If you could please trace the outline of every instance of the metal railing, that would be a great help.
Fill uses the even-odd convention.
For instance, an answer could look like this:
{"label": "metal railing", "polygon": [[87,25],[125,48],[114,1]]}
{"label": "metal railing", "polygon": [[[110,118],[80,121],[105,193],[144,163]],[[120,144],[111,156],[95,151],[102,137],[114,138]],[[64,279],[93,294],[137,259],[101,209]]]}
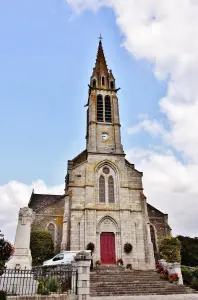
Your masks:
{"label": "metal railing", "polygon": [[22,296],[31,295],[39,295],[62,294],[77,294],[77,289],[78,271],[71,267],[60,265],[62,266],[44,267],[35,267],[30,270],[28,269],[6,269],[0,270],[0,290],[4,291],[9,295],[24,295]]}

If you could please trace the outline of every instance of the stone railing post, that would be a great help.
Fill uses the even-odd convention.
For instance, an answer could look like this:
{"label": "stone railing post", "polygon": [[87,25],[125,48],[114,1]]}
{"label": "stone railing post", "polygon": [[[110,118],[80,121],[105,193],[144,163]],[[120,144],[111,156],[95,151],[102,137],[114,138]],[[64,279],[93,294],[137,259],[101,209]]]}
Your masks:
{"label": "stone railing post", "polygon": [[177,273],[179,278],[178,284],[183,285],[183,279],[181,270],[181,266],[180,263],[176,262],[174,263],[170,263],[168,264],[168,268],[169,274],[173,274]]}
{"label": "stone railing post", "polygon": [[166,260],[162,259],[160,261],[159,259],[159,264],[164,268],[162,269],[167,269],[169,273],[169,274],[173,274],[177,273],[179,278],[178,284],[183,285],[183,279],[181,270],[181,266],[180,263],[177,262],[173,263],[167,263]]}
{"label": "stone railing post", "polygon": [[74,259],[76,260],[75,266],[78,271],[77,282],[77,290],[78,300],[88,300],[90,295],[90,275],[91,255],[91,251],[88,250],[84,251],[78,252]]}
{"label": "stone railing post", "polygon": [[159,263],[163,268],[164,269],[168,268],[167,267],[167,263],[166,260],[162,259],[161,259],[158,261]]}

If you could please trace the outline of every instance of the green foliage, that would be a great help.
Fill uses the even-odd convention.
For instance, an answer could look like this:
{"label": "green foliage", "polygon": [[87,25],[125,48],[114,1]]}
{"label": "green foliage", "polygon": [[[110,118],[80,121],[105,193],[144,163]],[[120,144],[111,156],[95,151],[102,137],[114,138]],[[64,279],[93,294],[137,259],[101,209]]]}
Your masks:
{"label": "green foliage", "polygon": [[45,284],[46,288],[51,292],[56,292],[57,290],[58,284],[57,286],[57,281],[55,277],[51,277],[53,278],[48,279]]}
{"label": "green foliage", "polygon": [[42,280],[40,280],[38,286],[37,290],[37,294],[44,295],[50,295],[48,294],[57,292],[57,288],[58,288],[56,277],[54,275],[54,277]]}
{"label": "green foliage", "polygon": [[101,265],[101,263],[98,259],[95,263],[96,266]]}
{"label": "green foliage", "polygon": [[184,284],[189,285],[191,285],[192,279],[193,278],[193,274],[192,270],[191,270],[187,267],[186,266],[182,266],[181,268],[183,280]]}
{"label": "green foliage", "polygon": [[190,268],[186,266],[182,266],[182,268],[181,268],[184,284],[185,284],[196,290],[198,290],[198,268],[196,268],[190,269]]}
{"label": "green foliage", "polygon": [[51,235],[48,231],[40,230],[33,230],[31,233],[30,246],[32,257],[32,262],[33,266],[37,266],[42,264],[44,261],[49,259],[53,257],[54,253],[54,248],[53,241]]}
{"label": "green foliage", "polygon": [[126,244],[125,242],[124,249],[125,253],[129,254],[132,250],[133,248],[131,244],[127,242]]}
{"label": "green foliage", "polygon": [[165,259],[168,262],[181,262],[181,258],[180,251],[181,246],[180,242],[177,238],[171,237],[166,237],[168,238],[161,239],[159,243],[159,249],[160,257],[161,259]]}
{"label": "green foliage", "polygon": [[87,248],[86,249],[91,251],[92,253],[94,251],[95,247],[94,243],[90,242],[87,244]]}
{"label": "green foliage", "polygon": [[0,300],[6,300],[7,299],[7,295],[5,291],[0,290]]}
{"label": "green foliage", "polygon": [[13,248],[12,244],[5,240],[1,240],[0,243],[0,269],[2,269],[5,265],[5,264],[10,258],[13,255],[14,251],[14,246]]}
{"label": "green foliage", "polygon": [[193,238],[184,236],[181,236],[181,235],[177,237],[179,240],[181,244],[181,264],[187,266],[195,267],[198,266],[198,239],[197,237]]}

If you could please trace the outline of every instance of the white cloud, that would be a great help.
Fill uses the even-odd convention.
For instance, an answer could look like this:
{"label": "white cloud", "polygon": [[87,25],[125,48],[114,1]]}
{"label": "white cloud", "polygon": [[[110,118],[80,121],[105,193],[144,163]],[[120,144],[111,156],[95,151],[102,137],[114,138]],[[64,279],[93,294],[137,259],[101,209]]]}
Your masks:
{"label": "white cloud", "polygon": [[[158,134],[174,152],[172,153],[167,149],[163,152],[140,149],[132,150],[131,159],[137,161],[138,167],[144,171],[145,176],[144,180],[146,192],[149,196],[149,201],[161,206],[170,216],[173,228],[178,232],[183,228],[183,233],[197,235],[198,222],[196,217],[198,212],[196,208],[198,196],[197,180],[198,176],[198,106],[198,41],[197,37],[198,19],[198,2],[193,0],[105,0],[115,12],[116,21],[125,38],[124,45],[129,52],[138,59],[146,59],[153,64],[153,72],[158,80],[167,79],[167,96],[159,101],[159,110],[165,114],[170,127],[168,132],[163,129],[160,122],[146,117],[138,124],[128,131],[133,134],[142,130],[147,130],[152,136]],[[83,0],[83,9],[97,9],[101,6],[102,2]],[[66,1],[79,11],[82,9],[77,0]],[[185,164],[178,160],[174,153],[179,151],[186,163]]]}
{"label": "white cloud", "polygon": [[49,187],[41,180],[37,180],[30,185],[26,185],[22,183],[15,181],[11,181],[7,184],[0,186],[0,201],[1,205],[0,214],[0,228],[4,234],[6,239],[8,239],[14,242],[14,239],[18,217],[18,213],[21,206],[22,207],[27,206],[33,189],[34,189],[35,193],[63,194],[64,192],[64,186],[62,185]]}
{"label": "white cloud", "polygon": [[186,166],[177,159],[171,151],[164,151],[163,154],[160,148],[160,152],[156,151],[134,148],[127,152],[127,158],[135,162],[137,168],[144,173],[143,179],[144,187],[144,192],[147,197],[148,202],[164,212],[169,214],[169,223],[173,230],[173,234],[179,234],[197,236],[197,229],[198,221],[197,223],[198,207],[197,203],[198,195],[198,187],[197,183],[198,173],[198,166],[193,164]]}
{"label": "white cloud", "polygon": [[153,136],[156,136],[165,134],[165,131],[162,125],[156,120],[151,120],[145,119],[143,120],[134,126],[128,129],[128,133],[130,134],[134,134],[139,132],[142,131],[146,131]]}

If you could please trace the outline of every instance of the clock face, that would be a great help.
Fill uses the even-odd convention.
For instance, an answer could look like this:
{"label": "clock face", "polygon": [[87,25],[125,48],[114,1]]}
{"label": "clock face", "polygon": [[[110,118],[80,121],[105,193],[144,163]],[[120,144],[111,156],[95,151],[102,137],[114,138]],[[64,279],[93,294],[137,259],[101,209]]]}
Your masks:
{"label": "clock face", "polygon": [[102,140],[107,140],[109,137],[108,133],[103,133],[101,134]]}

